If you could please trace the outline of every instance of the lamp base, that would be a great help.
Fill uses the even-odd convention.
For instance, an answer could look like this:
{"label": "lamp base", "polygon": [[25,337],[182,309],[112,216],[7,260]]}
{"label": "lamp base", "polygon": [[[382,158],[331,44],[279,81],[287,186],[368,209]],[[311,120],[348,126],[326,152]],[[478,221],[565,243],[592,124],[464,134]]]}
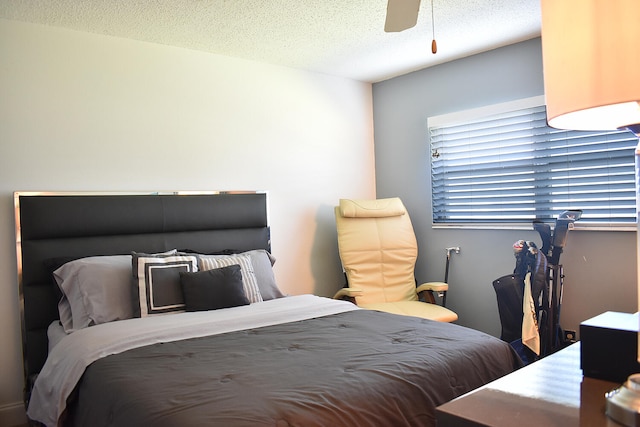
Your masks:
{"label": "lamp base", "polygon": [[632,374],[624,384],[619,388],[611,391],[606,394],[606,415],[612,419],[628,427],[633,427],[640,426],[640,374]]}

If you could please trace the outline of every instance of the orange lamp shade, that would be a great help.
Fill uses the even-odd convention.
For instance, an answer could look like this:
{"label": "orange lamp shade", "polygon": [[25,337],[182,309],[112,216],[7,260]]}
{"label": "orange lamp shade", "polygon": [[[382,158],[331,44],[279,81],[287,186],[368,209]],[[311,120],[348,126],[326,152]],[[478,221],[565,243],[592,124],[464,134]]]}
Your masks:
{"label": "orange lamp shade", "polygon": [[542,24],[542,41],[544,80],[548,122],[550,126],[561,129],[582,130],[609,130],[621,128],[637,129],[640,124],[640,0],[541,0]]}

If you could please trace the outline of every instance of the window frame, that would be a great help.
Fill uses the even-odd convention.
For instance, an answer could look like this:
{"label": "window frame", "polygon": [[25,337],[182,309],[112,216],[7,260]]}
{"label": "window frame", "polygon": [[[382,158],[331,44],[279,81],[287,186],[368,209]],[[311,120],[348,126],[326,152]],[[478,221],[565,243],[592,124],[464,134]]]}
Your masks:
{"label": "window frame", "polygon": [[[427,134],[429,165],[431,216],[432,227],[436,229],[506,229],[531,230],[533,220],[520,222],[488,222],[435,222],[433,207],[434,200],[433,165],[432,153],[433,149],[432,135],[431,128],[439,126],[465,124],[495,115],[524,109],[533,108],[545,105],[545,97],[542,95],[476,108],[428,117],[427,122]],[[634,222],[582,222],[578,221],[574,223],[574,230],[636,231],[638,226],[638,213]],[[637,190],[638,182],[638,175],[636,167],[635,180]],[[544,219],[545,222],[551,222],[553,219]],[[638,194],[636,190],[636,203],[638,203]]]}

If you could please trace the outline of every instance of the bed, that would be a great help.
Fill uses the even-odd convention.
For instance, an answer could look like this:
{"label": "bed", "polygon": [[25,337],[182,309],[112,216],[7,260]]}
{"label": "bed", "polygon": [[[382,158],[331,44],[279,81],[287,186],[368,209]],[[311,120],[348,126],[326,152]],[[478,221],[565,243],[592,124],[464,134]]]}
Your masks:
{"label": "bed", "polygon": [[273,272],[266,192],[95,194],[89,193],[15,193],[19,285],[22,311],[25,399],[30,420],[47,425],[153,425],[298,426],[355,425],[432,426],[435,422],[435,407],[521,367],[521,361],[508,344],[481,332],[451,324],[360,309],[351,303],[310,295],[286,296],[279,290]]}

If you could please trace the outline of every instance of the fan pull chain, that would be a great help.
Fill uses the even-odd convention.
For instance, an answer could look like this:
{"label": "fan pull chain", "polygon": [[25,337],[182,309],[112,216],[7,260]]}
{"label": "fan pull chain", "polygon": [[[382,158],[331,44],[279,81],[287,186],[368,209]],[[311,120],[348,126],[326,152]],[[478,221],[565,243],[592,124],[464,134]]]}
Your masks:
{"label": "fan pull chain", "polygon": [[433,7],[434,0],[431,0],[431,5],[432,25],[432,36],[433,34],[431,48],[433,54],[437,54],[437,44],[435,38],[435,34],[434,15],[434,5]]}

